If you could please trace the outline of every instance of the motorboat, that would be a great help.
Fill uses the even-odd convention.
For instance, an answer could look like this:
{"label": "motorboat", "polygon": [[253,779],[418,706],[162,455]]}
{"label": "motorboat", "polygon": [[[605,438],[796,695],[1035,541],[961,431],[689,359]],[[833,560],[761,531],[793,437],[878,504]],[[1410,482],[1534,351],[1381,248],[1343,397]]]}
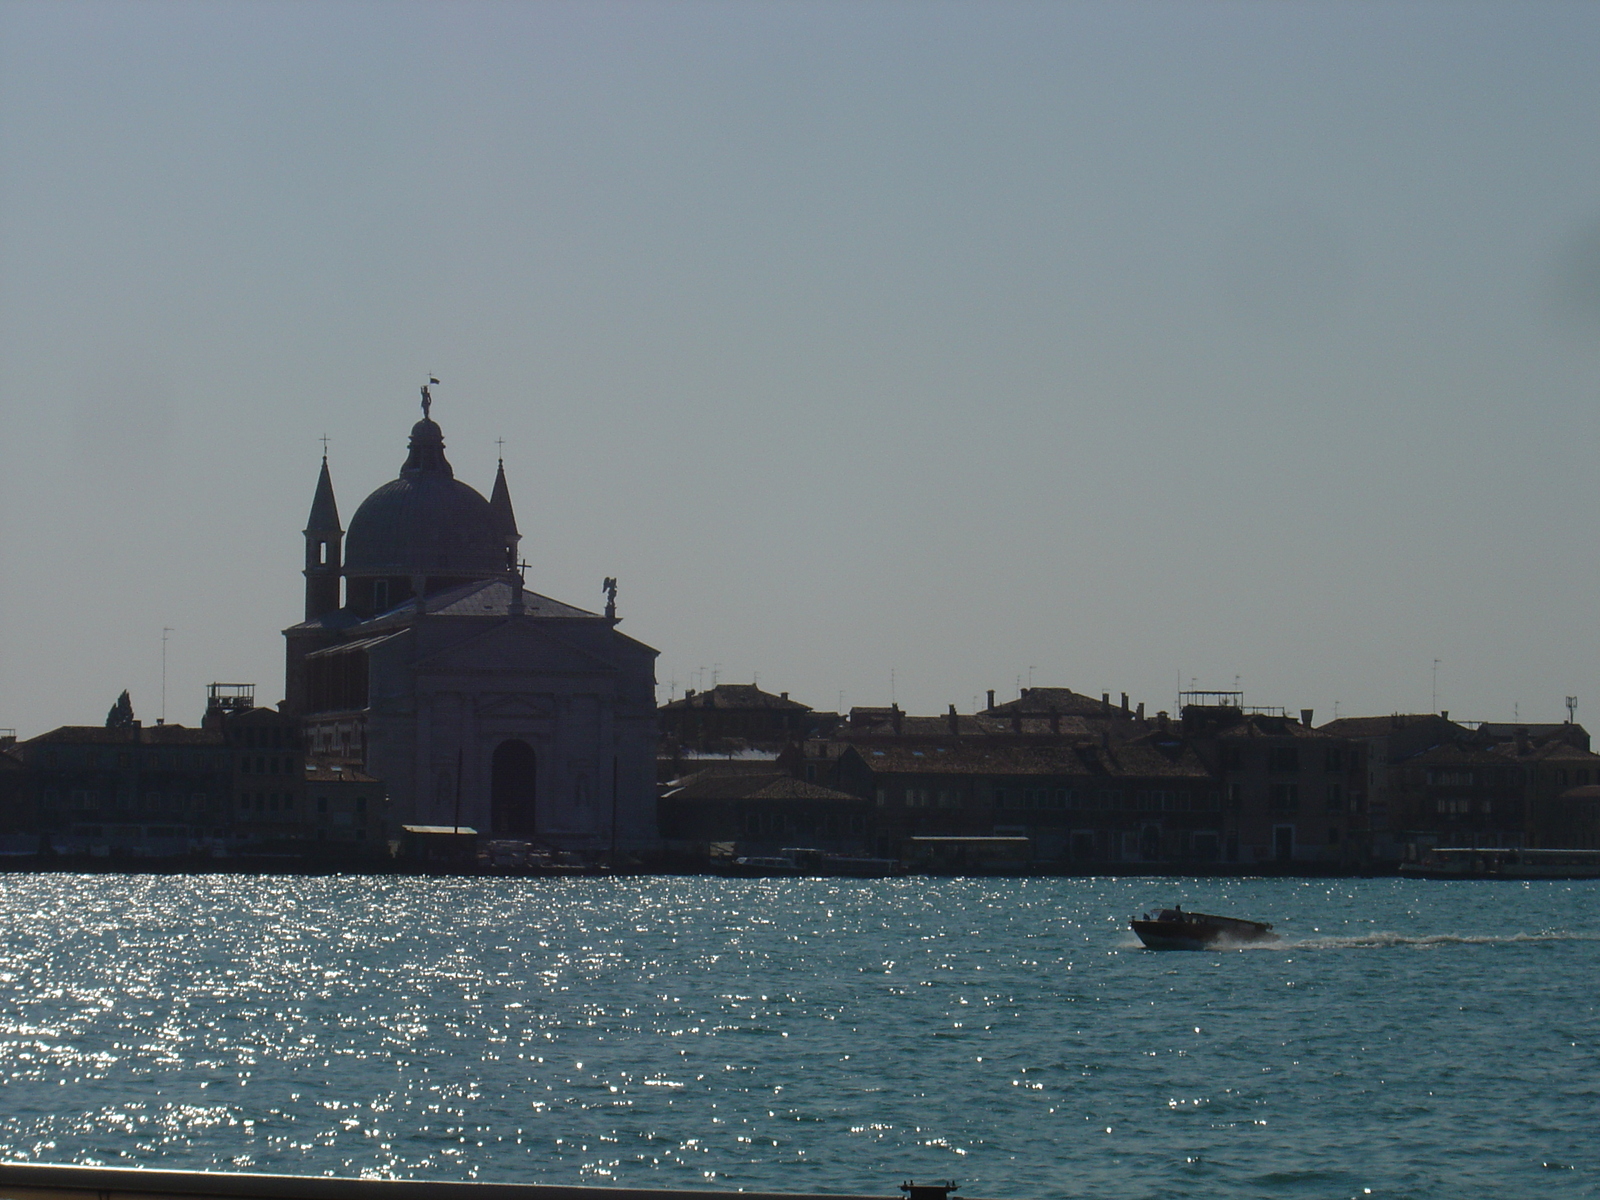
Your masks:
{"label": "motorboat", "polygon": [[1231,948],[1248,944],[1270,943],[1279,940],[1271,924],[1198,912],[1185,912],[1180,905],[1131,919],[1131,927],[1146,948],[1154,950],[1198,950]]}

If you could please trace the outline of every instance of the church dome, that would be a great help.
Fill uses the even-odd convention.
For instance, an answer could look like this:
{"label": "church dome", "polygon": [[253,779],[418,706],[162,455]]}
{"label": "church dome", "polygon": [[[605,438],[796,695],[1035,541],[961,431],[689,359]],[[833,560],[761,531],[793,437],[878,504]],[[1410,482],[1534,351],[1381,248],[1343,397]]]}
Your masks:
{"label": "church dome", "polygon": [[344,567],[346,576],[432,576],[489,578],[506,571],[506,541],[491,503],[469,485],[455,479],[445,455],[442,430],[427,416],[412,428],[408,458],[398,478],[378,488],[365,499],[350,521],[346,537]]}

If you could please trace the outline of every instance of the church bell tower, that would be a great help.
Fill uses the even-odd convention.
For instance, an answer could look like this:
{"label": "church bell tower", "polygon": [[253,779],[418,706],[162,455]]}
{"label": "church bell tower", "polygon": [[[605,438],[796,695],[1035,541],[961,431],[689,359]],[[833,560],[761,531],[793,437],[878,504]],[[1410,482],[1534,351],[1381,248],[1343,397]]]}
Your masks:
{"label": "church bell tower", "polygon": [[324,456],[307,527],[304,531],[306,555],[304,573],[306,581],[305,620],[310,621],[338,612],[341,606],[340,591],[343,531],[341,527],[326,456]]}

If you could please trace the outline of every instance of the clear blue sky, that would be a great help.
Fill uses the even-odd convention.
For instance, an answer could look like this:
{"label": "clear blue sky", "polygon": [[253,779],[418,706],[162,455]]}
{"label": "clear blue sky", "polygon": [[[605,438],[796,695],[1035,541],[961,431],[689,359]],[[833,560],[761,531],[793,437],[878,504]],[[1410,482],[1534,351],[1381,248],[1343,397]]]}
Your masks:
{"label": "clear blue sky", "polygon": [[602,576],[619,575],[625,630],[661,649],[661,688],[753,679],[821,708],[889,702],[926,712],[1032,680],[1169,706],[1180,679],[1327,716],[1428,708],[1437,658],[1440,706],[1473,719],[1560,719],[1565,694],[1600,723],[1596,527],[1600,458],[1600,5],[1524,3],[394,3],[5,3],[0,26],[0,727],[98,721],[124,686],[144,719],[160,715],[161,628],[171,627],[167,718],[195,722],[208,680],[254,681],[267,702],[281,696],[281,630],[301,614],[301,539],[325,432],[343,516],[397,471],[425,373],[442,377],[436,408],[458,475],[488,492],[500,435],[537,590],[598,608]]}

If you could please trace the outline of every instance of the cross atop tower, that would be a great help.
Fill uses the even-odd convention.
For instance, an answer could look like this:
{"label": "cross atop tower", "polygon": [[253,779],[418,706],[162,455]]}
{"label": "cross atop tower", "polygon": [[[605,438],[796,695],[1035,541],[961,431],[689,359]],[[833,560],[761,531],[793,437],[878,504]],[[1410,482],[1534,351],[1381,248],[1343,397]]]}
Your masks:
{"label": "cross atop tower", "polygon": [[320,439],[323,445],[323,458],[326,462],[328,451],[328,445],[330,440],[327,435],[324,434]]}

